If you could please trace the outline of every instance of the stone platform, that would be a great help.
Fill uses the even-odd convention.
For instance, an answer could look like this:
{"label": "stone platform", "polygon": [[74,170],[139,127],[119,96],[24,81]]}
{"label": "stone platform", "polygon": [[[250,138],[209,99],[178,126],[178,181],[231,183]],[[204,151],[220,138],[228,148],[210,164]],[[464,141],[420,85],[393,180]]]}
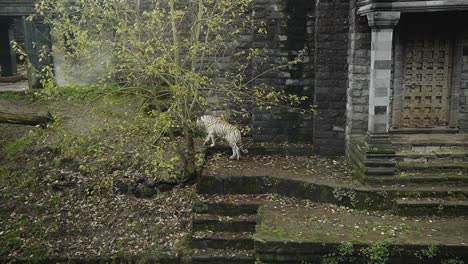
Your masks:
{"label": "stone platform", "polygon": [[[440,263],[444,261],[468,260],[468,225],[468,187],[463,176],[456,177],[448,176],[444,182],[439,181],[439,175],[432,179],[426,178],[413,182],[419,176],[389,177],[383,182],[377,181],[373,182],[358,180],[345,157],[326,157],[307,154],[297,145],[290,149],[286,145],[276,152],[271,148],[248,146],[250,152],[238,161],[229,160],[229,149],[219,148],[208,154],[206,165],[198,183],[198,192],[207,198],[195,206],[194,211],[200,213],[193,218],[194,233],[192,237],[193,248],[210,247],[212,251],[195,251],[194,263],[239,263],[254,263],[254,259],[267,263],[344,263],[368,263],[376,252],[391,263]],[[256,220],[252,216],[256,208],[260,208]],[[283,197],[275,201],[269,197]]]}
{"label": "stone platform", "polygon": [[[259,194],[272,193],[309,200],[320,203],[329,203],[347,206],[352,208],[376,210],[391,210],[397,214],[409,215],[413,214],[442,215],[468,215],[468,178],[463,175],[436,175],[432,177],[425,175],[408,175],[377,178],[372,181],[359,181],[354,175],[344,157],[328,158],[317,156],[269,156],[265,155],[247,156],[238,162],[227,159],[227,153],[209,157],[202,176],[199,181],[198,186],[199,193],[212,194]],[[443,177],[444,181],[440,181]]]}
{"label": "stone platform", "polygon": [[[305,200],[292,198],[271,194],[263,195],[206,195],[194,205],[193,232],[191,242],[194,252],[191,263],[256,263],[255,260],[265,263],[371,263],[375,257],[384,259],[386,263],[446,263],[443,261],[468,260],[468,222],[466,217],[410,217],[393,215],[388,212],[373,212],[356,210],[330,204],[320,204]],[[334,260],[339,262],[325,262]]]}
{"label": "stone platform", "polygon": [[28,90],[29,88],[28,80],[24,80],[20,81],[12,83],[8,83],[0,82],[0,92],[24,92]]}

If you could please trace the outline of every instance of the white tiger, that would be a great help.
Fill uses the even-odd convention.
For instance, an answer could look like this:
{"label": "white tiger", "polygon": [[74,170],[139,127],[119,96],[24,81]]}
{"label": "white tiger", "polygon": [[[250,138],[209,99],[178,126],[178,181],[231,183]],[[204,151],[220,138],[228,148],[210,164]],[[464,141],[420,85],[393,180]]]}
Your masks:
{"label": "white tiger", "polygon": [[208,134],[204,142],[206,144],[211,140],[212,144],[209,146],[214,148],[215,144],[215,135],[224,138],[228,143],[232,149],[233,154],[230,157],[230,159],[235,159],[239,160],[240,156],[240,150],[244,153],[248,153],[248,151],[242,147],[241,137],[241,133],[238,128],[231,124],[216,117],[209,115],[204,115],[197,118],[197,126],[205,130]]}

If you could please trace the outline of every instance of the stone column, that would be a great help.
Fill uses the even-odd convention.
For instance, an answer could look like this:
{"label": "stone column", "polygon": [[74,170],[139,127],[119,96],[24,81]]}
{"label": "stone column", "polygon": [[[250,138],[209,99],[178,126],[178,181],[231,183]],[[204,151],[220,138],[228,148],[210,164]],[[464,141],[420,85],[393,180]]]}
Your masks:
{"label": "stone column", "polygon": [[393,38],[393,29],[398,23],[400,16],[400,12],[374,12],[367,15],[369,25],[372,29],[371,56],[370,81],[369,90],[369,110],[368,131],[372,133],[387,133],[389,129],[390,100],[391,92],[391,77]]}
{"label": "stone column", "polygon": [[368,131],[366,141],[367,149],[365,159],[365,174],[368,176],[390,176],[395,174],[395,152],[392,146],[388,133],[390,122],[389,118],[390,114],[391,78],[392,63],[393,59],[392,55],[393,43],[393,30],[400,18],[400,12],[372,12],[367,15],[369,25],[372,29],[371,36],[371,61],[369,91],[369,108]]}

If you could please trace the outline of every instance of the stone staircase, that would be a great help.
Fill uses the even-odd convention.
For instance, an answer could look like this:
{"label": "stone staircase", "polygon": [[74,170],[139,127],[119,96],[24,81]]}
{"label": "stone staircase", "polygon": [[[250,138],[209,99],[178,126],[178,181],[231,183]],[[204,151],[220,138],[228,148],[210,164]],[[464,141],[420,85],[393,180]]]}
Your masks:
{"label": "stone staircase", "polygon": [[252,237],[257,221],[257,211],[260,205],[252,203],[237,203],[239,204],[221,202],[217,203],[205,202],[194,204],[194,210],[195,214],[192,220],[192,227],[191,246],[194,250],[191,259],[191,263],[224,263],[228,264],[233,263],[246,264],[255,263],[254,250],[254,241]]}
{"label": "stone staircase", "polygon": [[[394,157],[396,170],[394,175],[380,175],[367,177],[364,182],[373,186],[396,186],[401,187],[401,193],[394,202],[394,212],[403,215],[468,215],[468,198],[466,194],[468,183],[468,134],[429,134],[399,135],[391,135],[392,146],[395,151]],[[405,194],[404,189],[413,190]]]}
{"label": "stone staircase", "polygon": [[468,171],[468,135],[462,134],[449,135],[443,134],[431,134],[427,135],[394,135],[392,139],[392,145],[396,152],[395,159],[397,163],[397,167],[399,172],[417,171],[428,172],[432,171],[443,172],[461,172],[466,174]]}

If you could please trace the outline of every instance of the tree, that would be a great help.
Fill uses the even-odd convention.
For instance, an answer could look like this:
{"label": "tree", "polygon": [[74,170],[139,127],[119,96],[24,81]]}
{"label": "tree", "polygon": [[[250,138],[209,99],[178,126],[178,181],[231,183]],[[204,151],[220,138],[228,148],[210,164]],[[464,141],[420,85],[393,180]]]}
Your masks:
{"label": "tree", "polygon": [[[100,63],[105,66],[107,74],[100,80],[104,83],[118,85],[121,91],[141,94],[147,97],[147,102],[155,105],[158,122],[154,132],[162,136],[166,135],[174,142],[178,142],[176,149],[184,168],[183,177],[192,177],[196,174],[194,138],[195,121],[196,117],[215,104],[219,109],[232,108],[233,103],[249,104],[254,103],[267,108],[273,105],[285,105],[295,107],[308,98],[288,94],[265,87],[254,87],[251,80],[246,78],[246,72],[250,71],[255,59],[261,53],[259,49],[241,46],[238,40],[240,35],[265,32],[255,18],[255,11],[251,0],[67,0],[41,0],[36,5],[37,11],[52,28],[53,50],[63,55],[71,70],[76,63],[81,65]],[[93,61],[97,54],[107,54],[109,61]],[[182,140],[179,140],[173,132],[175,126],[182,131]],[[167,111],[162,111],[163,105],[168,106]],[[298,63],[299,58],[288,64]],[[287,63],[276,68],[287,67]],[[212,98],[218,98],[214,104]],[[246,110],[241,106],[239,110]]]}

